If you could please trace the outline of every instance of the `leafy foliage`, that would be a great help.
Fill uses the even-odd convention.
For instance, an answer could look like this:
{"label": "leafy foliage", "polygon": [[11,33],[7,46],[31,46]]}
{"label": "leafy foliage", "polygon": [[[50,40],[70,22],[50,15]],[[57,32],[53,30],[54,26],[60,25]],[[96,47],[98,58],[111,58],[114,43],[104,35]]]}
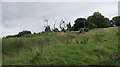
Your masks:
{"label": "leafy foliage", "polygon": [[103,15],[100,14],[102,13],[96,12],[95,11],[93,15],[88,17],[87,20],[89,23],[89,27],[90,29],[95,28],[103,28],[111,26],[110,25],[109,19],[104,17]]}
{"label": "leafy foliage", "polygon": [[86,19],[84,18],[78,18],[74,21],[75,23],[73,27],[73,30],[76,31],[77,31],[82,28],[87,28],[88,27],[88,23]]}
{"label": "leafy foliage", "polygon": [[17,36],[19,37],[29,34],[31,34],[31,31],[30,31],[24,30],[26,31],[19,32]]}
{"label": "leafy foliage", "polygon": [[25,30],[20,32],[16,35],[10,35],[6,36],[6,38],[15,37],[21,37],[26,35],[31,34],[31,31],[30,31]]}
{"label": "leafy foliage", "polygon": [[120,16],[116,16],[112,18],[113,23],[117,26],[120,26]]}

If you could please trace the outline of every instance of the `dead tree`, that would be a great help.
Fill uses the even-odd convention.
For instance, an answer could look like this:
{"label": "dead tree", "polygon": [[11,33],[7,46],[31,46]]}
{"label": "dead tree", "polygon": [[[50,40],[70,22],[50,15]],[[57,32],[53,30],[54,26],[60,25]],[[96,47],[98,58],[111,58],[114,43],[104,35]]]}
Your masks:
{"label": "dead tree", "polygon": [[46,26],[50,25],[48,24],[50,17],[47,17],[43,16],[44,22]]}
{"label": "dead tree", "polygon": [[57,22],[55,19],[54,27],[53,31],[56,32],[60,31],[58,29],[58,28],[55,27],[55,26]]}
{"label": "dead tree", "polygon": [[45,25],[44,26],[44,30],[47,31],[51,31],[51,29],[48,23],[49,22],[49,18],[51,17],[44,17],[43,15]]}
{"label": "dead tree", "polygon": [[64,31],[65,33],[65,29],[67,26],[65,25],[67,25],[65,21],[62,19],[61,19],[59,27],[60,27],[61,31]]}

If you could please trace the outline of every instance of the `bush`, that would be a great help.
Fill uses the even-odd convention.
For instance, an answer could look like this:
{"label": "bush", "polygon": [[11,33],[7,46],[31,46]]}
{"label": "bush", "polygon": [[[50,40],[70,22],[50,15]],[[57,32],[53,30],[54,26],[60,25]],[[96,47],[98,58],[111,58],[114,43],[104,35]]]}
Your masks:
{"label": "bush", "polygon": [[16,39],[9,39],[7,40],[3,40],[3,41],[2,45],[3,43],[2,49],[3,47],[2,53],[3,55],[7,55],[12,56],[19,53],[19,49],[20,51],[22,47],[23,49],[23,44],[22,40]]}
{"label": "bush", "polygon": [[19,31],[18,35],[15,36],[20,37],[26,35],[31,34],[31,31],[25,31],[27,30],[20,32]]}
{"label": "bush", "polygon": [[30,31],[25,30],[20,32],[16,35],[9,35],[5,37],[5,38],[18,37],[27,36],[25,35],[31,34],[31,31]]}
{"label": "bush", "polygon": [[89,28],[85,28],[85,32],[88,32],[89,30]]}
{"label": "bush", "polygon": [[102,42],[103,40],[104,35],[105,37],[105,33],[102,31],[99,32],[98,31],[94,37],[95,38],[95,42]]}

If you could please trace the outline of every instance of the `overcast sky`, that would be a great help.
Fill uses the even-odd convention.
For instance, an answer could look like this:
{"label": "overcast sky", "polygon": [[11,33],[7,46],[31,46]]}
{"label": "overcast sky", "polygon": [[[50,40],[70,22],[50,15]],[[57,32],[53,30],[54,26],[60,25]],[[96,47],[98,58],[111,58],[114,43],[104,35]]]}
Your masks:
{"label": "overcast sky", "polygon": [[[16,34],[21,31],[24,30],[29,30],[33,32],[38,32],[43,31],[44,27],[45,24],[43,20],[44,20],[44,15],[47,18],[49,18],[49,24],[53,29],[53,25],[55,22],[59,23],[62,18],[69,21],[73,24],[75,19],[79,17],[86,18],[89,16],[91,16],[94,12],[98,12],[98,11],[104,15],[104,16],[109,18],[110,20],[113,17],[118,15],[118,3],[116,2],[77,2],[79,3],[75,2],[74,3],[70,2],[5,2],[3,3],[2,4],[2,35],[0,37],[4,37],[3,36]],[[1,33],[1,29],[0,31]]]}
{"label": "overcast sky", "polygon": [[2,36],[2,5],[0,1],[0,39]]}
{"label": "overcast sky", "polygon": [[120,0],[0,0],[3,2],[118,2]]}

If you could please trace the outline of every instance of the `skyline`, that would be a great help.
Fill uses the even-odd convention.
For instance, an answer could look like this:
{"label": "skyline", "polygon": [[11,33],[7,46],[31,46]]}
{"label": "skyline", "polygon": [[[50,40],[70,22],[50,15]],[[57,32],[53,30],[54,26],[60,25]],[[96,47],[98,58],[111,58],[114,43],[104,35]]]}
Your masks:
{"label": "skyline", "polygon": [[2,3],[2,31],[3,29],[2,34],[2,36],[0,36],[1,37],[3,37],[7,35],[12,35],[16,34],[21,31],[24,30],[29,30],[33,32],[31,33],[37,32],[35,33],[42,31],[43,31],[44,27],[43,26],[45,25],[43,20],[44,19],[43,16],[47,17],[51,17],[49,19],[49,24],[53,29],[53,26],[56,20],[59,23],[62,18],[68,20],[73,25],[75,19],[79,18],[79,17],[83,18],[87,18],[87,17],[92,15],[95,12],[99,12],[106,17],[110,19],[113,17],[118,15],[118,3],[114,2],[101,3],[97,2],[90,2],[92,3],[86,2],[77,2],[79,3],[75,2],[76,3],[67,2],[69,3],[65,2],[60,3],[56,2],[33,2],[35,3],[29,2],[24,2],[20,3],[16,2],[6,2]]}

